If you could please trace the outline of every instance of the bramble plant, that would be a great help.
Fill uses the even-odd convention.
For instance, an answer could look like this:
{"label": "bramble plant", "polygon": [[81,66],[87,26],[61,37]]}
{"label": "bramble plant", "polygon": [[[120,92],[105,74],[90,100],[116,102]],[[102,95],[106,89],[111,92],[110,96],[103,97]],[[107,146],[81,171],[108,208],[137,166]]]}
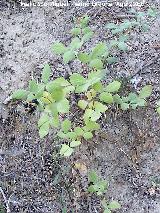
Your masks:
{"label": "bramble plant", "polygon": [[107,203],[104,197],[104,194],[108,188],[109,185],[107,181],[102,179],[102,178],[99,177],[95,171],[90,171],[88,177],[88,178],[90,185],[88,188],[88,192],[90,193],[94,193],[98,196],[100,196],[104,198],[101,201],[101,203],[104,209],[104,213],[111,213],[112,210],[115,210],[121,208],[121,204],[120,206],[119,202],[115,201],[114,200],[108,203],[108,201]]}
{"label": "bramble plant", "polygon": [[[100,130],[100,125],[98,122],[99,118],[110,108],[110,105],[118,105],[122,110],[135,109],[140,106],[146,106],[147,104],[146,99],[151,95],[152,89],[151,85],[144,86],[138,93],[131,93],[127,96],[120,96],[121,90],[121,81],[115,80],[106,85],[103,80],[106,76],[104,64],[111,54],[110,50],[105,42],[100,42],[94,46],[90,52],[85,52],[84,45],[93,35],[92,30],[88,27],[89,17],[85,15],[79,22],[71,31],[73,38],[70,44],[67,46],[60,42],[56,42],[52,45],[52,49],[55,54],[61,55],[65,64],[70,62],[73,60],[79,60],[84,65],[88,67],[88,75],[83,75],[83,65],[81,73],[72,73],[68,79],[61,77],[57,78],[54,80],[50,80],[51,70],[49,64],[45,64],[44,69],[43,67],[41,82],[37,83],[34,79],[29,81],[29,85],[27,90],[19,89],[12,94],[12,98],[25,100],[28,102],[36,100],[38,104],[37,107],[41,113],[41,115],[38,124],[40,138],[45,137],[49,132],[50,128],[57,128],[58,133],[56,134],[65,141],[61,144],[60,155],[67,157],[71,155],[76,147],[80,146],[83,140],[88,140],[92,139],[94,132]],[[69,119],[69,114],[72,110],[70,104],[70,96],[73,94],[80,94],[81,99],[77,101],[77,105],[84,113],[82,117],[83,119],[83,124],[78,125]]]}

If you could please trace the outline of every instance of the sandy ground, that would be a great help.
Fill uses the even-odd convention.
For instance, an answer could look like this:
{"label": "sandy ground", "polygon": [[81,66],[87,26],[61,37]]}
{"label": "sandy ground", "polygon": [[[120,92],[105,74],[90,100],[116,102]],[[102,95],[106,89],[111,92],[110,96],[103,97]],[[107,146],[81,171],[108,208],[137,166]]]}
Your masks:
{"label": "sandy ground", "polygon": [[[115,199],[121,203],[122,208],[116,212],[123,213],[160,213],[160,191],[159,187],[160,181],[160,120],[154,109],[155,100],[160,96],[160,49],[156,47],[160,44],[160,16],[149,22],[150,28],[148,32],[133,31],[128,45],[132,47],[127,53],[116,53],[120,59],[119,63],[108,66],[109,75],[107,81],[117,77],[127,77],[139,72],[135,77],[141,81],[136,85],[137,89],[146,84],[152,84],[154,88],[153,93],[150,99],[148,108],[125,112],[108,113],[102,121],[102,130],[98,137],[92,142],[84,144],[70,159],[64,159],[56,156],[59,151],[59,143],[53,132],[44,140],[39,139],[36,123],[38,119],[38,113],[26,114],[22,102],[14,103],[5,101],[15,89],[26,87],[28,80],[34,77],[39,80],[43,64],[47,62],[51,65],[54,77],[64,75],[71,70],[76,72],[78,64],[73,62],[72,67],[64,65],[61,59],[53,55],[50,48],[51,44],[57,40],[68,42],[69,32],[73,25],[73,17],[77,17],[87,13],[91,18],[90,26],[95,32],[94,39],[88,44],[87,49],[100,40],[107,41],[109,36],[104,27],[106,23],[115,20],[118,16],[127,14],[128,8],[110,7],[78,7],[70,6],[63,8],[44,7],[22,8],[19,4],[12,1],[2,1],[0,5],[0,94],[0,129],[1,133],[0,140],[0,183],[6,198],[9,202],[8,207],[12,213],[61,213],[66,208],[66,212],[93,213],[102,212],[99,199],[86,193],[88,183],[87,172],[92,169],[96,170],[104,179],[109,180],[110,185],[105,197],[110,200]],[[147,1],[141,9],[145,11],[149,5],[155,4],[159,9],[158,1]],[[74,162],[79,162],[85,167],[84,171],[78,171],[74,169]],[[6,203],[1,195],[1,205],[6,209]],[[135,85],[131,84],[127,86],[134,87]]]}

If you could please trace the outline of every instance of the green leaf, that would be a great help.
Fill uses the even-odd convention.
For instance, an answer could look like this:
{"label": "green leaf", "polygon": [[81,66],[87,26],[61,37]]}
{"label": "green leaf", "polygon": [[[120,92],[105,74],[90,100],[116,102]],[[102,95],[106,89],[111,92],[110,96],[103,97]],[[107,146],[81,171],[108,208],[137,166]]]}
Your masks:
{"label": "green leaf", "polygon": [[81,75],[77,73],[75,73],[70,76],[70,81],[73,86],[78,86],[86,83],[86,82],[85,78]]}
{"label": "green leaf", "polygon": [[119,202],[115,201],[111,201],[108,206],[109,209],[113,210],[121,208],[121,204],[120,206]]}
{"label": "green leaf", "polygon": [[108,107],[97,101],[95,101],[94,104],[95,110],[99,112],[104,113],[108,108]]}
{"label": "green leaf", "polygon": [[56,101],[60,101],[64,99],[64,94],[63,89],[59,87],[60,88],[55,88],[53,92],[51,94],[52,98]]}
{"label": "green leaf", "polygon": [[97,183],[99,178],[98,177],[98,176],[95,171],[90,171],[88,176],[89,182],[93,183]]}
{"label": "green leaf", "polygon": [[20,89],[16,90],[14,93],[13,91],[12,98],[13,99],[26,99],[28,94],[28,91],[27,91],[23,89]]}
{"label": "green leaf", "polygon": [[58,112],[63,113],[68,113],[69,111],[70,106],[69,105],[69,101],[66,99],[64,99],[58,102],[57,103],[57,108]]}
{"label": "green leaf", "polygon": [[140,106],[146,106],[147,104],[146,100],[139,98],[137,100],[137,105]]}
{"label": "green leaf", "polygon": [[42,76],[42,81],[46,84],[48,81],[51,73],[51,69],[49,65],[50,64],[45,64],[43,69]]}
{"label": "green leaf", "polygon": [[121,108],[122,110],[126,110],[129,109],[129,104],[125,103],[121,103]]}
{"label": "green leaf", "polygon": [[[82,44],[82,43],[78,37],[74,37],[76,38],[73,38],[69,46],[72,50],[76,50],[80,48],[81,48]],[[74,53],[74,55],[75,55],[75,54]],[[72,59],[71,58],[71,60],[72,60]]]}
{"label": "green leaf", "polygon": [[106,208],[103,213],[112,213],[111,210]]}
{"label": "green leaf", "polygon": [[80,24],[82,28],[86,27],[89,21],[89,18],[86,14],[85,16],[81,18]]}
{"label": "green leaf", "polygon": [[78,105],[81,109],[85,110],[86,106],[87,108],[88,102],[84,100],[80,100],[78,101]]}
{"label": "green leaf", "polygon": [[74,128],[74,132],[75,132],[77,136],[82,136],[84,133],[83,129],[80,127],[76,127]]}
{"label": "green leaf", "polygon": [[51,48],[54,53],[56,54],[60,54],[65,53],[66,49],[66,47],[60,42],[54,42],[56,43],[52,44]]}
{"label": "green leaf", "polygon": [[93,121],[87,121],[86,124],[87,125],[83,128],[87,131],[91,131],[98,130],[100,129],[100,125],[97,123]]}
{"label": "green leaf", "polygon": [[45,123],[49,122],[49,116],[46,114],[42,114],[42,115],[39,120],[38,123],[38,127],[40,127]]}
{"label": "green leaf", "polygon": [[116,92],[120,89],[121,83],[118,81],[114,81],[112,82],[105,87],[105,91],[110,92]]}
{"label": "green leaf", "polygon": [[123,102],[121,98],[118,94],[117,94],[113,96],[114,103],[118,104],[122,104]]}
{"label": "green leaf", "polygon": [[86,64],[87,63],[90,61],[90,56],[86,53],[79,53],[78,56],[78,58],[81,62]]}
{"label": "green leaf", "polygon": [[112,94],[111,94],[107,92],[102,92],[104,93],[101,93],[99,98],[100,98],[101,101],[109,104],[113,103],[113,98]]}
{"label": "green leaf", "polygon": [[79,146],[81,143],[81,141],[72,141],[70,144],[71,147],[73,148]]}
{"label": "green leaf", "polygon": [[105,43],[100,42],[100,43],[97,44],[93,49],[91,54],[91,58],[94,59],[98,57],[100,57],[104,55],[104,53],[105,55],[107,51],[108,53],[108,51],[107,47]]}
{"label": "green leaf", "polygon": [[93,136],[94,135],[90,132],[85,132],[83,135],[83,137],[87,140],[92,138]]}
{"label": "green leaf", "polygon": [[116,29],[117,27],[117,25],[113,23],[108,23],[106,26],[107,29]]}
{"label": "green leaf", "polygon": [[67,63],[75,58],[75,53],[73,51],[69,50],[70,51],[65,52],[63,56],[63,60],[66,65]]}
{"label": "green leaf", "polygon": [[62,146],[60,150],[60,154],[66,157],[68,157],[72,154],[74,150],[67,145],[66,144],[62,144]]}
{"label": "green leaf", "polygon": [[75,36],[80,35],[81,31],[81,29],[79,28],[74,28],[71,30],[71,34]]}
{"label": "green leaf", "polygon": [[118,42],[118,48],[123,51],[126,51],[128,48],[127,44],[125,42],[121,41],[122,42]]}
{"label": "green leaf", "polygon": [[61,126],[64,133],[67,133],[71,128],[71,121],[67,119],[66,119],[62,122]]}
{"label": "green leaf", "polygon": [[147,12],[147,15],[151,17],[156,17],[157,15],[157,11],[155,9],[149,8]]}
{"label": "green leaf", "polygon": [[103,90],[103,86],[101,82],[98,82],[96,83],[91,87],[97,92],[101,92]]}
{"label": "green leaf", "polygon": [[152,91],[152,86],[151,85],[147,85],[143,87],[140,92],[139,95],[140,98],[147,98],[151,95]]}
{"label": "green leaf", "polygon": [[86,27],[82,29],[82,33],[85,34],[92,32],[91,28],[90,27]]}
{"label": "green leaf", "polygon": [[53,117],[50,121],[50,124],[54,126],[52,127],[58,128],[59,126],[59,120],[58,115],[57,117]]}
{"label": "green leaf", "polygon": [[94,111],[92,115],[91,116],[91,121],[96,121],[101,117],[101,113],[98,111]]}
{"label": "green leaf", "polygon": [[38,86],[37,82],[33,79],[34,80],[30,80],[29,83],[29,91],[34,93],[34,95],[37,91],[38,90]]}
{"label": "green leaf", "polygon": [[160,107],[157,108],[157,112],[160,116]]}
{"label": "green leaf", "polygon": [[65,139],[67,139],[67,138],[66,134],[61,131],[60,130],[57,134],[58,137]]}
{"label": "green leaf", "polygon": [[39,129],[39,133],[40,137],[41,138],[45,137],[49,132],[49,130],[50,124],[48,120],[47,122],[42,125]]}
{"label": "green leaf", "polygon": [[82,42],[85,42],[91,39],[93,35],[93,32],[89,32],[85,34],[84,35],[82,38]]}
{"label": "green leaf", "polygon": [[115,57],[109,57],[105,60],[107,60],[108,64],[112,64],[117,62],[119,60]]}
{"label": "green leaf", "polygon": [[68,132],[66,135],[67,138],[73,140],[74,140],[78,137],[77,136],[75,132]]}
{"label": "green leaf", "polygon": [[99,59],[94,59],[90,61],[89,66],[93,68],[96,68],[98,71],[98,69],[102,69],[103,68],[103,64],[101,60]]}

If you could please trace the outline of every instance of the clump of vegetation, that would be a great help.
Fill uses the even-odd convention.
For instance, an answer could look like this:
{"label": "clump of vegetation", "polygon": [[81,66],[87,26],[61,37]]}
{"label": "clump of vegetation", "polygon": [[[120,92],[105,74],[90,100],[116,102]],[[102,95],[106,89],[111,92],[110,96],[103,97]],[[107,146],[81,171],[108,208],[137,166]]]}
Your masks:
{"label": "clump of vegetation", "polygon": [[[70,44],[67,46],[60,42],[56,42],[51,46],[54,53],[61,55],[65,64],[70,62],[73,60],[79,60],[83,65],[87,66],[89,71],[87,77],[79,73],[72,73],[68,79],[61,77],[50,81],[51,69],[49,64],[45,64],[42,74],[41,82],[37,83],[34,79],[29,81],[28,90],[20,89],[14,92],[12,96],[13,99],[22,99],[31,102],[37,103],[37,107],[41,113],[41,115],[38,124],[40,138],[45,137],[49,132],[50,128],[57,128],[58,132],[57,135],[65,141],[61,146],[60,153],[63,156],[67,157],[71,155],[76,147],[80,146],[83,140],[90,140],[94,137],[94,132],[100,130],[100,125],[98,121],[110,107],[110,105],[118,105],[122,110],[135,109],[138,107],[143,107],[147,105],[147,98],[151,95],[152,89],[151,85],[144,86],[141,90],[136,93],[131,92],[126,96],[120,96],[121,86],[121,81],[116,80],[116,79],[108,84],[104,83],[103,79],[107,77],[106,74],[104,65],[110,54],[111,54],[110,49],[105,42],[100,42],[93,47],[90,52],[85,52],[83,46],[93,35],[92,30],[88,27],[89,17],[87,16],[81,19],[77,26],[71,30],[73,37]],[[83,124],[79,125],[69,120],[67,116],[72,110],[69,102],[71,94],[79,94],[81,98],[78,100],[77,105],[83,112]],[[83,74],[83,68],[81,72]]]}
{"label": "clump of vegetation", "polygon": [[89,177],[88,177],[90,185],[88,189],[88,192],[93,193],[97,194],[96,195],[101,197],[101,203],[104,209],[104,213],[111,213],[113,209],[114,210],[121,208],[121,204],[120,206],[119,202],[112,200],[114,201],[108,202],[106,201],[104,197],[104,195],[109,185],[107,181],[104,180],[97,175],[95,171],[91,171],[89,174]]}

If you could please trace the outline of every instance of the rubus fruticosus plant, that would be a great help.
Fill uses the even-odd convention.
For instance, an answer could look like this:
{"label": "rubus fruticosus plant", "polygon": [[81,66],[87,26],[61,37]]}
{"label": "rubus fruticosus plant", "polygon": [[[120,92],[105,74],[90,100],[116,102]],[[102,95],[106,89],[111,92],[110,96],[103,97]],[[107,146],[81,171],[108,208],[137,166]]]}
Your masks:
{"label": "rubus fruticosus plant", "polygon": [[[43,69],[41,81],[39,83],[35,80],[30,80],[29,83],[28,89],[19,89],[12,94],[12,99],[22,99],[28,102],[36,100],[38,108],[41,114],[38,124],[40,139],[48,135],[50,128],[57,128],[58,133],[56,134],[63,140],[60,151],[60,154],[67,157],[71,155],[76,147],[80,146],[83,140],[92,140],[94,133],[100,129],[99,118],[104,115],[105,112],[109,110],[109,105],[118,105],[122,110],[135,109],[140,106],[143,107],[147,105],[146,99],[151,95],[152,89],[151,85],[144,86],[141,90],[134,93],[130,92],[128,96],[122,96],[119,94],[121,91],[121,81],[115,80],[107,84],[102,80],[107,78],[104,65],[111,54],[110,49],[105,42],[100,42],[93,47],[90,51],[86,52],[84,46],[85,43],[92,38],[93,34],[92,30],[88,27],[89,17],[85,15],[79,22],[76,27],[71,30],[73,37],[70,44],[67,46],[60,42],[56,42],[51,46],[54,53],[62,56],[64,64],[66,64],[74,60],[79,60],[83,66],[81,73],[72,73],[69,78],[59,77],[54,80],[50,80],[51,70],[49,64],[45,64]],[[77,107],[84,112],[82,117],[83,121],[81,125],[74,123],[69,119],[69,114],[72,110],[70,103],[70,96],[75,93],[80,94],[80,98],[77,102]],[[88,68],[88,75],[83,75],[83,68],[84,66]]]}

